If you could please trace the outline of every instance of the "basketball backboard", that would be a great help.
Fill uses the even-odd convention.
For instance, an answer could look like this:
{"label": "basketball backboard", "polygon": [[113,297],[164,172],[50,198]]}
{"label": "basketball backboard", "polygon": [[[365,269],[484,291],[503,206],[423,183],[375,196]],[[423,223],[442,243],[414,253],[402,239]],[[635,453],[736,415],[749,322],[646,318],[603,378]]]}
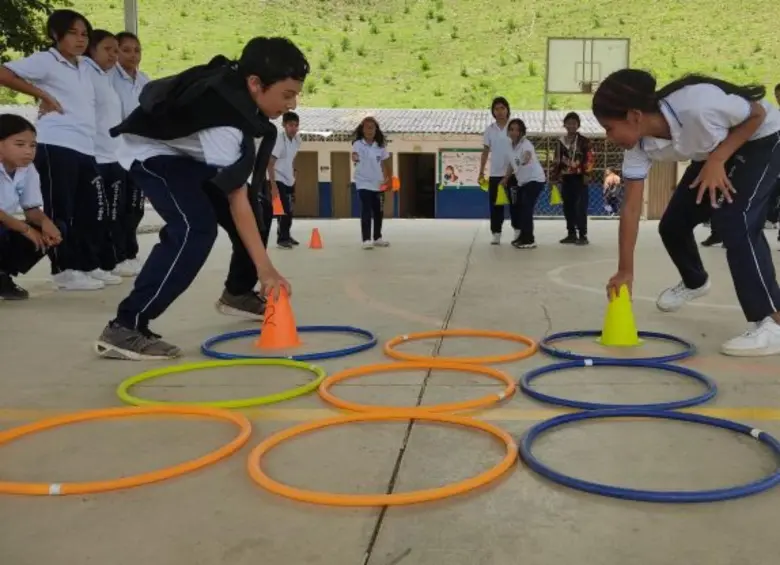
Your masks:
{"label": "basketball backboard", "polygon": [[613,72],[629,66],[630,39],[626,38],[548,38],[546,74],[546,94],[561,94],[592,93],[600,81]]}

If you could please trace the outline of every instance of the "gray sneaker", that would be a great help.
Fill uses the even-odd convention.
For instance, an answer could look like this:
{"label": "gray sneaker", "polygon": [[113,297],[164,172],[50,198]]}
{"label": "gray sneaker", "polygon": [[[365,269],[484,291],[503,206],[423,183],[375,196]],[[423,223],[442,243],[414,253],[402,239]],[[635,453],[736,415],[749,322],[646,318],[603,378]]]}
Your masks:
{"label": "gray sneaker", "polygon": [[179,357],[182,353],[179,348],[160,339],[156,334],[126,328],[111,321],[103,331],[94,347],[97,354],[102,357],[111,359],[132,360],[138,361],[143,360],[173,359]]}
{"label": "gray sneaker", "polygon": [[235,316],[255,321],[263,321],[266,306],[266,299],[256,292],[251,292],[240,295],[234,295],[229,293],[225,290],[215,306],[220,313],[227,315]]}

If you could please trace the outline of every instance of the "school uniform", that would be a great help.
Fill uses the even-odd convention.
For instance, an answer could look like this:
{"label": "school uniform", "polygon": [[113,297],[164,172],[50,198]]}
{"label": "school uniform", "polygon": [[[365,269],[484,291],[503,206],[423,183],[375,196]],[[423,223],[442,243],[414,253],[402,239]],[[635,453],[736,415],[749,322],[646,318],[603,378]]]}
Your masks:
{"label": "school uniform", "polygon": [[[208,64],[195,67],[173,77],[150,82],[141,95],[139,107],[110,133],[120,136],[119,162],[166,223],[160,234],[160,240],[152,250],[136,279],[132,293],[119,304],[116,318],[105,328],[95,347],[100,355],[126,359],[151,359],[177,357],[181,351],[149,330],[149,323],[161,315],[190,285],[205,262],[217,236],[217,225],[226,230],[234,247],[222,302],[247,309],[250,299],[256,315],[261,315],[264,303],[254,291],[258,281],[256,269],[241,240],[231,214],[228,195],[246,184],[252,175],[249,198],[254,209],[259,203],[257,184],[263,178],[275,140],[276,127],[258,111],[243,82],[238,80],[226,58],[218,57]],[[256,157],[254,140],[261,137],[263,141]]]}
{"label": "school uniform", "polygon": [[501,127],[494,122],[486,128],[483,137],[483,146],[490,149],[489,176],[489,184],[488,193],[490,212],[490,228],[493,235],[493,244],[499,244],[504,220],[504,206],[495,204],[498,193],[498,186],[506,173],[508,165],[508,158],[511,142],[507,134],[507,125]]}
{"label": "school uniform", "polygon": [[[118,255],[125,257],[124,261],[120,262],[117,273],[130,276],[135,275],[140,271],[141,263],[138,257],[139,249],[137,231],[144,214],[145,203],[143,194],[138,186],[134,184],[128,176],[125,180],[123,200],[124,210],[120,211],[118,217],[118,227],[123,233],[116,242]],[[138,69],[135,78],[128,74],[118,63],[113,70],[109,72],[112,84],[119,97],[121,105],[122,119],[126,119],[139,104],[139,97],[143,88],[150,80],[148,76]]]}
{"label": "school uniform", "polygon": [[750,116],[750,103],[737,95],[729,95],[714,85],[698,84],[682,88],[660,101],[660,109],[670,127],[671,140],[643,137],[638,145],[625,153],[622,177],[626,180],[641,180],[647,177],[652,161],[692,161],[672,196],[659,225],[659,232],[666,248],[682,279],[680,284],[663,292],[658,301],[658,307],[666,312],[676,310],[686,302],[706,294],[710,287],[709,276],[702,263],[693,235],[694,227],[710,219],[713,230],[722,238],[737,297],[747,320],[757,326],[751,331],[724,344],[722,352],[732,355],[761,355],[780,351],[780,326],[770,319],[769,315],[780,310],[780,292],[769,246],[762,230],[774,185],[780,171],[780,111],[763,102],[767,114],[761,127],[726,163],[725,168],[736,191],[730,204],[721,198],[718,208],[712,209],[708,193],[698,206],[695,201],[698,190],[690,188],[709,155],[727,136],[730,129],[744,122]]}
{"label": "school uniform", "polygon": [[[13,282],[12,277],[26,273],[31,269],[45,256],[45,252],[36,249],[34,245],[27,237],[0,224],[0,299],[24,299],[28,297],[27,292],[19,287]],[[0,210],[11,216],[24,211],[43,207],[43,198],[41,193],[40,176],[33,165],[15,170],[11,175],[0,162]]]}
{"label": "school uniform", "polygon": [[57,288],[68,290],[96,290],[104,287],[104,279],[110,279],[112,275],[99,269],[99,261],[89,242],[99,230],[105,213],[105,195],[95,159],[94,139],[96,134],[95,93],[88,64],[80,57],[76,66],[63,57],[55,48],[4,64],[12,72],[52,95],[63,106],[64,113],[50,112],[40,117],[36,125],[38,146],[34,163],[41,177],[45,213],[55,223],[62,222],[65,227],[62,244],[50,251],[51,271]]}
{"label": "school uniform", "polygon": [[517,186],[513,192],[515,196],[513,206],[516,210],[519,234],[511,244],[519,248],[532,248],[536,246],[534,234],[534,209],[539,196],[544,188],[546,177],[533,145],[525,136],[515,145],[510,144],[508,158]]}
{"label": "school uniform", "polygon": [[352,153],[357,155],[358,160],[355,164],[354,173],[354,181],[360,201],[361,213],[361,233],[364,247],[368,248],[375,245],[382,247],[387,245],[382,236],[382,227],[384,211],[384,201],[385,195],[381,188],[385,178],[383,163],[391,156],[385,147],[380,147],[375,141],[370,144],[362,139],[355,141],[352,145]]}
{"label": "school uniform", "polygon": [[285,215],[278,217],[277,238],[278,245],[282,247],[291,247],[299,243],[291,237],[291,229],[293,221],[293,214],[295,194],[295,178],[294,161],[302,142],[299,134],[291,139],[283,130],[278,133],[272,154],[276,159],[274,167],[275,178]]}
{"label": "school uniform", "polygon": [[564,135],[557,141],[556,150],[556,172],[561,181],[561,194],[563,202],[563,210],[567,228],[567,236],[560,242],[566,244],[574,243],[582,245],[588,243],[587,232],[588,209],[589,203],[589,190],[586,180],[586,174],[589,170],[592,157],[589,139],[577,133],[571,141]]}
{"label": "school uniform", "polygon": [[[111,273],[127,259],[123,239],[125,235],[120,224],[120,216],[125,211],[125,187],[127,174],[118,161],[119,140],[110,135],[109,130],[122,121],[122,107],[120,98],[113,86],[110,74],[104,71],[90,58],[86,58],[84,62],[90,70],[95,91],[96,107],[95,159],[102,179],[106,197],[106,208],[102,225],[102,233],[95,234],[91,243],[100,263],[100,268]],[[114,275],[120,283],[121,278]]]}

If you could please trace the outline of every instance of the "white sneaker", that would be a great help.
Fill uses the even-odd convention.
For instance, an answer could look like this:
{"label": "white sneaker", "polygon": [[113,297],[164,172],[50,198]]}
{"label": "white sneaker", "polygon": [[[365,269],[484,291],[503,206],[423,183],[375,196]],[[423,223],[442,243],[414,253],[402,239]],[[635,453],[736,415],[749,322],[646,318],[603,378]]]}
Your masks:
{"label": "white sneaker", "polygon": [[721,351],[724,355],[743,357],[749,357],[766,356],[780,354],[780,325],[770,317],[766,317],[762,322],[756,324],[741,335],[734,338],[724,343],[721,347]]}
{"label": "white sneaker", "polygon": [[500,243],[501,235],[500,233],[496,233],[492,235],[492,239],[491,244],[494,245],[499,245]]}
{"label": "white sneaker", "polygon": [[362,248],[366,250],[369,250],[374,248],[374,244],[370,241],[364,241],[362,244]]}
{"label": "white sneaker", "polygon": [[517,240],[520,236],[521,234],[521,230],[517,229],[515,229],[514,232],[514,236],[513,241]]}
{"label": "white sneaker", "polygon": [[128,259],[117,265],[117,267],[111,272],[115,275],[122,277],[128,277],[128,278],[137,276],[140,272],[141,268],[141,263],[136,259]]}
{"label": "white sneaker", "polygon": [[105,287],[104,282],[91,277],[85,273],[80,271],[67,270],[53,276],[54,283],[57,289],[62,290],[76,291],[99,290]]}
{"label": "white sneaker", "polygon": [[658,309],[665,312],[673,312],[678,310],[683,307],[686,303],[698,298],[702,297],[708,294],[711,288],[710,279],[701,287],[696,289],[688,289],[682,281],[675,286],[667,289],[662,292],[657,300],[656,304]]}
{"label": "white sneaker", "polygon": [[373,244],[374,244],[375,247],[389,247],[390,243],[380,238],[381,239],[374,240]]}
{"label": "white sneaker", "polygon": [[97,280],[102,281],[106,285],[118,285],[122,283],[122,279],[120,276],[116,275],[104,270],[100,269],[96,269],[86,273],[90,277]]}

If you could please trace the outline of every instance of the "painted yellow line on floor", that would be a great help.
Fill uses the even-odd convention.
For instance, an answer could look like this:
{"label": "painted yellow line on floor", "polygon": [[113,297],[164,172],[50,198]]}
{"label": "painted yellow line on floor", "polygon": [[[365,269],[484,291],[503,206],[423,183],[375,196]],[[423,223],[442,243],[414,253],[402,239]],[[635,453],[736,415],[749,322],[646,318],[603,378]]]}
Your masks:
{"label": "painted yellow line on floor", "polygon": [[[331,417],[344,412],[335,409],[323,408],[251,408],[238,411],[255,421],[292,421],[296,422],[316,420]],[[683,411],[715,417],[740,421],[780,421],[780,408],[762,407],[702,407],[689,409]],[[484,411],[463,413],[483,420],[496,421],[541,421],[568,412],[567,410],[545,409],[498,408]],[[36,420],[77,411],[80,409],[24,409],[0,408],[0,421],[23,421]]]}

